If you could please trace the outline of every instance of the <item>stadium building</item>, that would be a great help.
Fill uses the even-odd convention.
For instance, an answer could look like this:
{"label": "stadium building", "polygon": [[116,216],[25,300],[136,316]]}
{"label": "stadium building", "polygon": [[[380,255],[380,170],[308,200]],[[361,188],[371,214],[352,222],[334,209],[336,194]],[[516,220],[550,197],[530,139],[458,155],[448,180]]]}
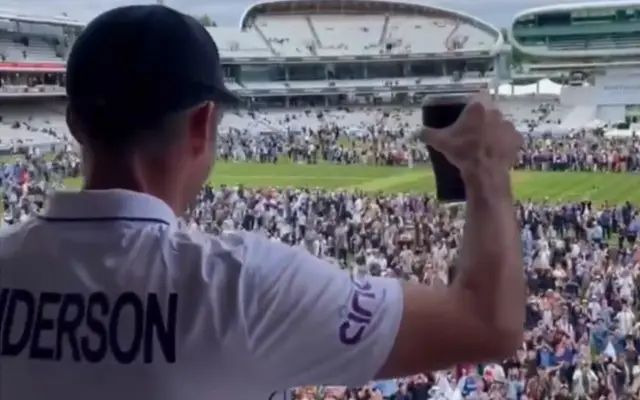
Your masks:
{"label": "stadium building", "polygon": [[522,52],[536,57],[541,60],[580,60],[584,62],[634,60],[640,58],[640,2],[636,1],[612,2],[600,1],[596,3],[574,3],[543,7],[526,10],[516,16],[512,28],[512,44]]}
{"label": "stadium building", "polygon": [[[286,106],[299,103],[323,105],[335,105],[345,103],[370,103],[422,95],[426,93],[471,91],[489,87],[497,56],[503,42],[499,30],[476,18],[459,12],[410,2],[361,0],[329,0],[320,2],[309,0],[263,1],[250,6],[243,14],[238,27],[213,27],[208,29],[219,46],[228,84],[250,103]],[[16,15],[0,15],[0,67],[4,96],[17,92],[62,93],[65,55],[83,24],[64,18],[45,19]]]}
{"label": "stadium building", "polygon": [[640,29],[640,1],[602,1],[587,3],[573,3],[535,8],[524,11],[515,16],[510,33],[510,42],[514,49],[522,53],[528,61],[524,65],[524,70],[530,73],[541,73],[558,77],[570,85],[563,87],[561,99],[563,105],[577,107],[576,119],[588,121],[595,118],[609,122],[633,123],[638,120],[640,103]]}
{"label": "stadium building", "polygon": [[[640,2],[579,4],[538,8],[524,11],[515,17],[509,34],[511,46],[530,60],[523,72],[511,76],[507,47],[499,29],[471,15],[410,0],[267,0],[250,5],[243,13],[237,26],[207,28],[219,47],[227,85],[244,99],[245,107],[224,119],[223,128],[254,129],[275,132],[282,129],[284,120],[288,129],[314,128],[329,121],[347,127],[362,126],[378,117],[382,124],[420,125],[418,103],[427,94],[465,92],[492,89],[501,96],[501,106],[518,126],[530,126],[531,113],[544,101],[557,102],[557,93],[551,100],[527,97],[506,82],[534,83],[536,94],[542,78],[551,77],[557,83],[578,83],[562,87],[561,101],[538,127],[542,131],[570,132],[597,118],[607,121],[622,122],[634,115],[640,102],[640,85],[634,86],[636,73],[629,67],[639,65],[640,47],[633,47],[634,27],[639,27]],[[60,136],[68,134],[64,118],[65,57],[85,24],[63,16],[54,18],[0,13],[0,152],[7,151],[16,144],[27,147],[60,146]],[[387,105],[405,104],[403,117],[390,122]],[[262,120],[251,113],[255,109],[269,111],[271,122]],[[292,122],[288,114],[292,109],[305,110]]]}
{"label": "stadium building", "polygon": [[20,148],[37,148],[43,151],[55,150],[64,147],[62,133],[67,131],[64,114],[65,61],[69,50],[84,24],[66,17],[43,17],[4,12],[0,14],[0,154],[15,152]]}
{"label": "stadium building", "polygon": [[20,97],[29,96],[58,96],[64,91],[60,90],[64,85],[65,59],[74,39],[83,27],[83,23],[64,17],[41,17],[4,13],[0,13],[0,83],[1,87],[0,96],[5,97],[14,97],[17,93]]}
{"label": "stadium building", "polygon": [[[506,70],[506,63],[500,64],[503,38],[498,29],[472,16],[455,11],[408,1],[382,0],[278,0],[255,3],[246,9],[237,26],[207,28],[219,47],[227,84],[243,98],[248,109],[259,106],[268,108],[418,103],[425,94],[475,91],[496,85],[496,69]],[[84,25],[66,17],[48,18],[5,13],[0,15],[0,118],[0,151],[9,151],[10,143],[25,146],[53,146],[60,142],[48,130],[68,133],[64,121],[64,72],[67,53]],[[245,126],[247,118],[231,115],[228,124]]]}
{"label": "stadium building", "polygon": [[240,22],[241,33],[232,28],[211,28],[210,32],[221,49],[227,77],[234,90],[251,101],[265,104],[285,106],[300,104],[335,105],[346,103],[374,103],[422,96],[427,93],[471,91],[489,87],[490,79],[502,41],[500,31],[486,23],[466,14],[416,3],[390,1],[345,0],[285,0],[261,2],[251,6],[244,12]]}

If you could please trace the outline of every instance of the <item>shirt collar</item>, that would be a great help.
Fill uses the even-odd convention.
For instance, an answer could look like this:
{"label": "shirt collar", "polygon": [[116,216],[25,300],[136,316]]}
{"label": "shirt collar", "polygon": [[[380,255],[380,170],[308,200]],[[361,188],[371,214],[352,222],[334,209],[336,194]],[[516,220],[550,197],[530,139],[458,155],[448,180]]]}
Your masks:
{"label": "shirt collar", "polygon": [[48,206],[41,216],[44,220],[59,221],[94,221],[119,220],[142,221],[164,223],[168,225],[177,225],[177,219],[172,209],[162,200],[149,194],[119,189],[112,189],[108,190],[85,190],[77,192],[71,192],[65,191],[57,192],[50,198]]}

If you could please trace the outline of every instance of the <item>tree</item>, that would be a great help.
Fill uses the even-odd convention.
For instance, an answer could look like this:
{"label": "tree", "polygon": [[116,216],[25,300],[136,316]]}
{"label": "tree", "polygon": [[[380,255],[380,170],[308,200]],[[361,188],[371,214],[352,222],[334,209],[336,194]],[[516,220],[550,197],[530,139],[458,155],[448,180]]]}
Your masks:
{"label": "tree", "polygon": [[216,22],[212,20],[210,16],[206,14],[204,14],[196,18],[201,24],[206,27],[215,27],[217,26]]}

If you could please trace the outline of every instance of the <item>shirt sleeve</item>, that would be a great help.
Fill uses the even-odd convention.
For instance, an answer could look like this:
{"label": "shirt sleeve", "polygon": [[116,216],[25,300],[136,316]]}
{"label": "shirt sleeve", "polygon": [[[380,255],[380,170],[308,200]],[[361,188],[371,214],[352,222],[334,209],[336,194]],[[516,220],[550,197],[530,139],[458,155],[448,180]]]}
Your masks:
{"label": "shirt sleeve", "polygon": [[253,366],[270,389],[281,390],[301,385],[318,384],[362,385],[371,380],[387,360],[398,332],[403,307],[401,283],[395,279],[373,278],[354,278],[349,274],[301,249],[269,241],[259,236],[247,234],[246,241],[244,270],[240,291],[240,305],[244,320],[247,347]]}

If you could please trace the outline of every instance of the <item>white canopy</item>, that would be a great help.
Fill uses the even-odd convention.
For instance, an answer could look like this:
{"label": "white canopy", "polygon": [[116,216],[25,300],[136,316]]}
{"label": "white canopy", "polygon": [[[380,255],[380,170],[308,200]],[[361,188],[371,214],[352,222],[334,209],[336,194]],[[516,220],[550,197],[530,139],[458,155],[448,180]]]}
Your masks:
{"label": "white canopy", "polygon": [[624,138],[631,137],[633,133],[633,131],[626,129],[628,130],[622,129],[613,129],[606,131],[603,135],[608,138],[613,137],[613,138],[617,137]]}
{"label": "white canopy", "polygon": [[539,90],[540,94],[546,94],[557,95],[561,95],[562,85],[554,82],[547,78],[546,78],[544,79],[543,79],[538,82],[539,86]]}
{"label": "white canopy", "polygon": [[597,118],[589,122],[584,125],[584,128],[587,129],[591,130],[601,128],[607,125],[607,123]]}
{"label": "white canopy", "polygon": [[541,135],[562,136],[566,136],[572,134],[572,130],[567,128],[560,125],[552,124],[542,124],[534,128],[535,129],[530,133],[533,135]]}
{"label": "white canopy", "polygon": [[540,94],[541,95],[560,95],[561,93],[562,85],[556,83],[547,78],[545,78],[535,83],[524,85],[515,85],[507,83],[501,84],[498,88],[498,95],[509,96],[514,95],[519,96]]}

